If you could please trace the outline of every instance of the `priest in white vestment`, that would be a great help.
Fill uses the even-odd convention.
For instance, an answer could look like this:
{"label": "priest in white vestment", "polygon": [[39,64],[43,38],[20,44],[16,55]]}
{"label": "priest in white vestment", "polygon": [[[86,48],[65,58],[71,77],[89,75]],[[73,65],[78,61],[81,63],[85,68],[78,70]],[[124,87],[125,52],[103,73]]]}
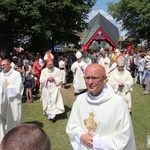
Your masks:
{"label": "priest in white vestment", "polygon": [[83,56],[81,60],[87,64],[88,65],[92,63],[92,61],[90,57],[88,57],[88,52],[87,51],[83,51]]}
{"label": "priest in white vestment", "polygon": [[77,95],[81,93],[86,89],[87,89],[84,78],[84,73],[87,66],[87,64],[81,60],[82,56],[81,52],[78,51],[76,54],[77,61],[74,62],[71,67],[71,71],[73,72],[73,81],[74,91],[74,95]]}
{"label": "priest in white vestment", "polygon": [[6,115],[5,110],[6,112],[8,104],[6,90],[2,82],[0,82],[0,142],[1,142],[4,136],[6,131],[5,132],[6,119]]}
{"label": "priest in white vestment", "polygon": [[103,48],[101,51],[101,56],[98,62],[98,64],[102,65],[105,69],[106,75],[107,75],[110,69],[110,66],[111,62],[109,58],[108,56],[107,58],[106,52]]}
{"label": "priest in white vestment", "polygon": [[0,74],[0,83],[2,83],[1,87],[2,86],[4,86],[1,90],[3,89],[3,91],[1,91],[1,99],[2,97],[0,104],[1,102],[1,114],[0,114],[3,119],[2,123],[4,123],[5,130],[4,132],[5,134],[13,128],[21,124],[22,124],[22,103],[23,85],[22,78],[20,73],[12,68],[11,67],[10,61],[8,59],[4,59],[1,63],[2,68],[2,72]]}
{"label": "priest in white vestment", "polygon": [[60,89],[61,89],[62,82],[61,73],[60,69],[57,68],[53,66],[53,61],[51,59],[47,59],[46,62],[46,68],[44,68],[41,72],[40,80],[41,88],[41,98],[43,105],[43,113],[47,116],[50,121],[51,119],[53,123],[54,122],[56,121],[56,115],[61,114],[65,111],[62,97]]}
{"label": "priest in white vestment", "polygon": [[66,127],[66,131],[69,137],[72,146],[74,150],[136,150],[135,142],[132,124],[131,119],[127,106],[124,101],[123,98],[115,93],[109,84],[106,83],[107,79],[105,72],[105,70],[101,65],[97,64],[91,64],[86,68],[85,75],[85,79],[88,90],[88,92],[79,95],[73,105],[71,113]]}
{"label": "priest in white vestment", "polygon": [[115,70],[117,68],[117,64],[116,61],[119,57],[123,56],[119,49],[115,49],[114,53],[111,54],[111,59],[110,57],[111,63],[108,73],[107,77],[109,77],[109,76],[113,70]]}
{"label": "priest in white vestment", "polygon": [[58,63],[59,68],[61,72],[62,84],[62,90],[65,90],[66,80],[67,71],[66,68],[66,62],[64,61],[64,57],[62,56],[61,55],[60,60]]}
{"label": "priest in white vestment", "polygon": [[116,60],[117,65],[117,69],[113,70],[110,75],[108,79],[109,84],[111,85],[115,93],[119,94],[119,95],[123,96],[124,99],[128,107],[130,114],[131,112],[131,94],[133,86],[133,84],[134,82],[130,72],[129,71],[125,69],[125,57],[122,56],[120,57]]}

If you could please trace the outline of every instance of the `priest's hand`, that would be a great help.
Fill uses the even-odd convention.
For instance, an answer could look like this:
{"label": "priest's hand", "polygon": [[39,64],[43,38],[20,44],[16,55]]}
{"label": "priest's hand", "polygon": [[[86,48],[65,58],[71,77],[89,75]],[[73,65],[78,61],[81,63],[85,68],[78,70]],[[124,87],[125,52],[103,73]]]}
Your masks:
{"label": "priest's hand", "polygon": [[47,79],[49,82],[53,82],[54,81],[54,77],[50,77]]}
{"label": "priest's hand", "polygon": [[85,144],[90,147],[93,147],[93,140],[94,134],[92,133],[85,133],[87,134],[82,134],[81,137],[81,141]]}
{"label": "priest's hand", "polygon": [[75,66],[75,71],[78,70],[77,66],[76,68]]}
{"label": "priest's hand", "polygon": [[119,83],[119,87],[124,87],[124,83]]}
{"label": "priest's hand", "polygon": [[73,73],[75,74],[78,68],[76,66]]}

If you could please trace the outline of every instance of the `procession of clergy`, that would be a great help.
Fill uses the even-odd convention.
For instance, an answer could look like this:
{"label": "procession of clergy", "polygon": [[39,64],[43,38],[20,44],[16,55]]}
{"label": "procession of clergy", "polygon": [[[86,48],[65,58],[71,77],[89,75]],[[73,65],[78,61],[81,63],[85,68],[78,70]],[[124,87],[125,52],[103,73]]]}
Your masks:
{"label": "procession of clergy", "polygon": [[[74,95],[79,95],[86,92],[87,88],[85,82],[85,71],[88,65],[96,63],[104,67],[105,72],[107,77],[107,83],[111,86],[115,93],[122,96],[128,108],[129,114],[131,114],[131,94],[134,82],[134,80],[130,72],[126,66],[127,63],[124,55],[119,49],[115,49],[115,50],[109,53],[102,48],[100,50],[100,54],[98,57],[93,55],[89,56],[87,51],[78,51],[74,53],[76,60],[71,65],[70,69],[73,75],[73,79]],[[11,67],[11,63],[8,58],[1,61],[1,66],[2,70],[0,73],[0,141],[2,140],[6,133],[10,131],[13,128],[22,124],[22,96],[24,88],[21,74],[16,70]],[[65,88],[67,71],[66,70],[66,64],[64,58],[60,59],[58,68],[54,66],[54,62],[55,56],[52,55],[50,51],[47,51],[43,59],[45,63],[45,67],[42,68],[39,79],[40,85],[41,99],[43,106],[43,113],[47,118],[53,122],[56,122],[57,118],[57,115],[61,114],[65,112],[62,95],[61,94],[61,90],[66,90]],[[94,76],[90,78],[94,80]]]}

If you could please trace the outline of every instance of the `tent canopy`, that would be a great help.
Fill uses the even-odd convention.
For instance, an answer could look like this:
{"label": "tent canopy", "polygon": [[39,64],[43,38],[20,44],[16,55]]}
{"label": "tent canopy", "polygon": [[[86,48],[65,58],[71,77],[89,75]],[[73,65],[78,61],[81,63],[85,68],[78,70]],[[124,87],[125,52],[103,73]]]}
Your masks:
{"label": "tent canopy", "polygon": [[88,24],[88,28],[86,28],[83,34],[83,37],[81,39],[81,44],[83,49],[86,50],[87,50],[90,45],[93,41],[105,41],[109,43],[112,47],[117,48],[118,48],[119,31],[118,28],[102,15],[99,12],[95,17],[90,20]]}

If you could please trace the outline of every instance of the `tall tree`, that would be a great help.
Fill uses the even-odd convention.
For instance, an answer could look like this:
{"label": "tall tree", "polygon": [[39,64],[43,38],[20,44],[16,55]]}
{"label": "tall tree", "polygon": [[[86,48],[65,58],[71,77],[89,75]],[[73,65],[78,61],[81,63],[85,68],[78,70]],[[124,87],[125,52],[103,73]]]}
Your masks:
{"label": "tall tree", "polygon": [[122,30],[127,30],[127,36],[130,37],[135,38],[135,40],[144,39],[148,39],[149,36],[150,38],[150,5],[149,0],[128,0],[121,0],[117,3],[113,3],[115,2],[108,3],[108,8],[109,12],[116,20],[122,24]]}
{"label": "tall tree", "polygon": [[51,40],[53,44],[56,40],[61,41],[65,41],[76,42],[79,40],[76,34],[78,31],[82,31],[85,28],[86,24],[85,20],[92,7],[96,2],[96,0],[0,0],[0,49],[12,50],[15,45],[19,45],[20,41],[26,37],[30,37],[30,43],[33,49],[37,50],[50,45]]}

